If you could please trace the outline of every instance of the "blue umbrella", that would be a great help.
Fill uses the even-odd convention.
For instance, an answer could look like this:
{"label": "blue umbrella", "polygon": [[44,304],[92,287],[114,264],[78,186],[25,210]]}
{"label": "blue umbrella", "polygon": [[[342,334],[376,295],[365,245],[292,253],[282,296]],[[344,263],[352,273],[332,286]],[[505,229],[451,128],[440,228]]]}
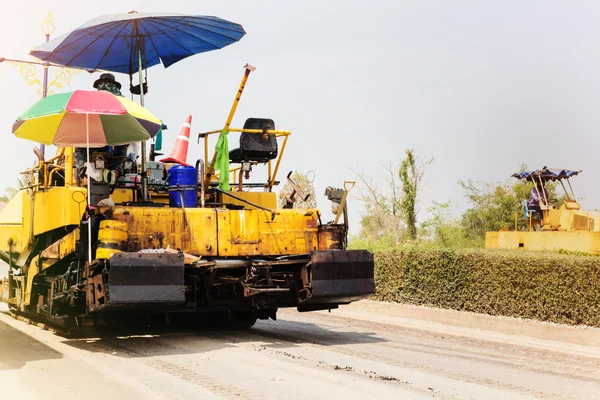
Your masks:
{"label": "blue umbrella", "polygon": [[[241,25],[211,16],[192,16],[168,13],[138,13],[133,11],[126,14],[103,15],[90,21],[71,32],[60,36],[32,50],[30,54],[44,61],[66,66],[108,71],[130,74],[130,79],[134,73],[139,72],[139,84],[137,88],[131,85],[131,93],[140,94],[140,102],[143,107],[146,88],[142,78],[142,70],[161,63],[166,67],[192,55],[222,48],[240,40],[246,33]],[[141,170],[142,174],[142,194],[145,201],[147,196],[147,184],[145,170],[145,142],[142,142]]]}
{"label": "blue umbrella", "polygon": [[32,50],[30,54],[44,61],[67,66],[132,74],[143,68],[147,68],[162,63],[166,67],[192,55],[222,48],[238,41],[246,34],[241,25],[211,16],[191,16],[167,13],[142,13],[132,12],[127,14],[104,15],[90,21],[71,32],[60,36]]}

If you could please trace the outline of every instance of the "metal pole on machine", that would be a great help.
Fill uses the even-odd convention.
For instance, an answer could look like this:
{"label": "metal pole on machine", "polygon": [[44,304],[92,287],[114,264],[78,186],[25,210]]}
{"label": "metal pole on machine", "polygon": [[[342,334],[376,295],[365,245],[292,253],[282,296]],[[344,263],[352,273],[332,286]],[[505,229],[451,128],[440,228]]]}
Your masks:
{"label": "metal pole on machine", "polygon": [[[144,108],[144,93],[142,71],[142,51],[143,37],[139,33],[139,27],[138,22],[139,21],[135,20],[135,24],[137,37],[137,41],[138,65],[138,70],[140,90],[140,105]],[[142,140],[141,145],[141,169],[142,191],[142,199],[144,202],[147,201],[147,186],[146,163],[146,142]]]}
{"label": "metal pole on machine", "polygon": [[[146,162],[146,142],[142,140],[141,145],[141,164],[142,186],[142,197],[143,201],[147,201],[147,185]],[[143,88],[142,67],[142,63],[141,58],[142,56],[141,47],[138,51],[138,58],[139,60],[138,71],[140,87],[140,105],[144,108],[144,92]]]}
{"label": "metal pole on machine", "polygon": [[[250,73],[256,69],[256,68],[249,64],[244,65],[245,72],[240,85],[224,127],[223,130],[229,130],[230,125],[238,105],[246,83]],[[205,177],[205,187],[207,187],[210,183],[211,178],[214,172],[214,168],[216,160],[217,154],[215,151],[211,162],[207,169]],[[224,171],[220,171],[220,173],[224,173]],[[223,134],[221,133],[219,137]]]}

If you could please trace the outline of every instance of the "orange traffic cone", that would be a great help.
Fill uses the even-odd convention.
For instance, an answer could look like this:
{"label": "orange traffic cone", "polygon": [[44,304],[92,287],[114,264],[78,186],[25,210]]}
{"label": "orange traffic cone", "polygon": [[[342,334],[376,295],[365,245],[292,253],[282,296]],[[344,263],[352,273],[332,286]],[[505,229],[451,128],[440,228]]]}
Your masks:
{"label": "orange traffic cone", "polygon": [[188,150],[189,142],[190,130],[192,117],[190,114],[186,119],[185,123],[183,124],[179,135],[175,143],[172,151],[169,157],[159,160],[164,163],[178,163],[186,166],[190,166],[186,162]]}

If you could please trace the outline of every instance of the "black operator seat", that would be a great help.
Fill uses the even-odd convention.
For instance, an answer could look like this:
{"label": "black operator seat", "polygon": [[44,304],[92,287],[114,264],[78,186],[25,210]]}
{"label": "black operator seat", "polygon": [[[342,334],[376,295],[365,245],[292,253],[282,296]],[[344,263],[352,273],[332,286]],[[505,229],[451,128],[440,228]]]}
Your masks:
{"label": "black operator seat", "polygon": [[[240,135],[240,147],[229,151],[230,162],[234,163],[251,162],[258,162],[265,163],[277,157],[278,147],[276,136],[272,134],[256,133],[248,133],[242,132]],[[245,122],[243,129],[256,129],[264,131],[276,129],[274,121],[270,119],[254,118],[248,118]]]}

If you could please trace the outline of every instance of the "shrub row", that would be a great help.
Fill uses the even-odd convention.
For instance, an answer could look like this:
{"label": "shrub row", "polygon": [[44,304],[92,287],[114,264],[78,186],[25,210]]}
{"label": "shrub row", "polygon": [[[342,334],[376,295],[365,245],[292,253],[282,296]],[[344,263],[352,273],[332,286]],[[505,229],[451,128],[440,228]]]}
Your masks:
{"label": "shrub row", "polygon": [[437,307],[488,314],[527,318],[566,324],[582,324],[600,327],[600,257],[591,257],[550,253],[488,250],[475,250],[420,249],[398,252],[375,252],[376,272],[375,276],[377,288],[375,299],[379,300]]}

